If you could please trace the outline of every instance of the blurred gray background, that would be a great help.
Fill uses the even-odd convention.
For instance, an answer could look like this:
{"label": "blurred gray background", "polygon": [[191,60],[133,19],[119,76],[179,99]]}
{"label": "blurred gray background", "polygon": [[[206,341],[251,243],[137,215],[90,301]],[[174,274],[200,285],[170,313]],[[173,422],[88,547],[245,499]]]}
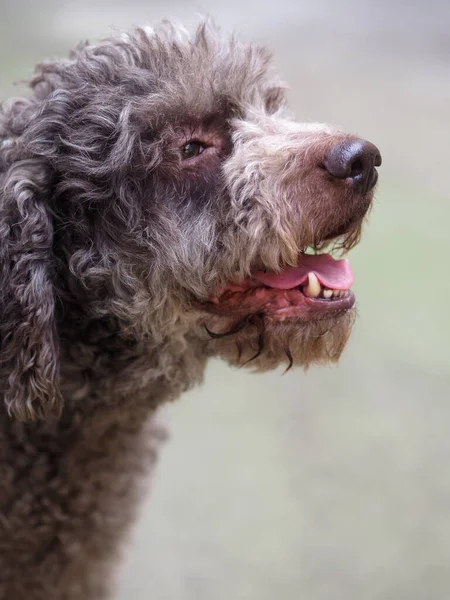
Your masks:
{"label": "blurred gray background", "polygon": [[239,31],[243,39],[263,42],[274,48],[277,66],[292,89],[290,99],[298,119],[333,122],[378,144],[384,159],[375,209],[362,244],[350,254],[360,315],[348,348],[338,367],[253,376],[216,362],[209,366],[205,384],[165,411],[173,435],[164,450],[153,488],[127,546],[117,594],[118,600],[267,600],[277,598],[288,600],[437,600],[450,598],[450,352],[449,279],[450,241],[450,2],[446,0],[371,0],[183,1],[43,0],[0,0],[0,97],[20,93],[11,82],[29,77],[33,64],[50,55],[64,55],[78,40],[109,35],[111,27],[122,28],[170,17],[192,25],[200,14],[210,14],[226,28]]}

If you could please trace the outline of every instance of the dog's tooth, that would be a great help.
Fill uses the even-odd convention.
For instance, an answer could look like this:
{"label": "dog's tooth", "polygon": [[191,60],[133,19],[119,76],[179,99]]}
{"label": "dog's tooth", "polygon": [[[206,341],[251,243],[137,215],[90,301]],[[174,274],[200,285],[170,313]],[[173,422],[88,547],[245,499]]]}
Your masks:
{"label": "dog's tooth", "polygon": [[304,292],[307,296],[314,297],[318,297],[321,291],[320,283],[316,275],[312,272],[308,272],[308,285],[304,287]]}
{"label": "dog's tooth", "polygon": [[323,294],[324,298],[329,299],[333,296],[333,290],[329,289],[325,289],[324,291],[323,289]]}

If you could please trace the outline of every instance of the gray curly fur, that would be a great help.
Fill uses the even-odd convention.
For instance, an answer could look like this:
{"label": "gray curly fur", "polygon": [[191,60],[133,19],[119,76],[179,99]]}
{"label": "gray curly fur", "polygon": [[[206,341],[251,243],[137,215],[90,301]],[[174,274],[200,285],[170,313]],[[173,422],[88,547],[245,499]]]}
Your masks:
{"label": "gray curly fur", "polygon": [[[270,54],[263,48],[223,37],[213,25],[203,23],[193,35],[165,22],[156,31],[144,28],[95,45],[81,45],[67,59],[41,63],[31,83],[31,97],[6,102],[0,113],[0,377],[5,399],[0,411],[0,599],[11,600],[97,600],[110,594],[112,566],[164,431],[152,416],[157,407],[200,381],[208,357],[218,354],[236,366],[246,363],[262,371],[291,360],[301,366],[338,359],[353,323],[353,311],[318,322],[277,322],[252,314],[237,327],[235,318],[207,313],[203,304],[216,287],[248,275],[258,266],[273,269],[296,262],[300,251],[311,245],[319,247],[327,233],[351,222],[340,241],[346,248],[356,243],[370,199],[364,205],[348,192],[344,202],[337,202],[338,192],[316,173],[315,166],[333,142],[347,135],[324,125],[295,123],[286,112],[284,88],[270,67]],[[204,136],[215,143],[200,167],[179,162],[181,142]],[[204,328],[221,333],[235,327],[236,335],[208,337]]]}

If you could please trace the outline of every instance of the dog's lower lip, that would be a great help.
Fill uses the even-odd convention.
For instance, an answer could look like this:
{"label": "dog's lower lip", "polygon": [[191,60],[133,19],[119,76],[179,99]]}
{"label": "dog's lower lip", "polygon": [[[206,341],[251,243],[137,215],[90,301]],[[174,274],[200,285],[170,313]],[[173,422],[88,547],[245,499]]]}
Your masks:
{"label": "dog's lower lip", "polygon": [[355,302],[355,295],[351,290],[347,290],[345,295],[340,298],[331,300],[320,298],[306,297],[305,302],[310,305],[315,306],[319,304],[328,304],[335,309],[339,309],[343,308],[347,309],[352,307]]}
{"label": "dog's lower lip", "polygon": [[340,298],[331,300],[320,298],[313,298],[304,296],[304,302],[308,310],[299,310],[294,306],[266,312],[270,319],[283,321],[300,319],[301,320],[313,321],[332,316],[337,316],[349,310],[354,306],[355,300],[355,294],[349,289],[344,296]]}
{"label": "dog's lower lip", "polygon": [[308,296],[298,289],[287,290],[264,287],[254,287],[243,290],[235,290],[225,293],[221,298],[213,297],[201,305],[203,309],[215,314],[230,315],[242,315],[256,313],[260,313],[272,319],[279,320],[296,320],[312,321],[330,316],[337,315],[352,308],[355,302],[355,296],[351,290],[347,290],[343,296],[328,299],[321,297],[312,297]]}

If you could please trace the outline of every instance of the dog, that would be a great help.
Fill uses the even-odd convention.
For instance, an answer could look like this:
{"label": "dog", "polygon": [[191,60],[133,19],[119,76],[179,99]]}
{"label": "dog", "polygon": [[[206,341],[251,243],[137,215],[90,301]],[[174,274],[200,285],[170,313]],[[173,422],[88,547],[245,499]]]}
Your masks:
{"label": "dog", "polygon": [[7,101],[0,112],[0,379],[3,395],[0,411],[0,598],[11,600],[96,600],[109,597],[113,589],[112,570],[164,433],[154,416],[157,408],[200,382],[209,357],[220,356],[231,364],[261,371],[337,361],[346,343],[355,315],[352,271],[346,259],[332,257],[326,249],[348,252],[359,240],[366,215],[371,207],[381,156],[375,145],[325,124],[298,123],[289,116],[284,85],[273,71],[267,49],[224,36],[213,24],[203,21],[193,33],[166,22],[153,29],[142,27],[95,45],[82,44],[65,60],[45,61],[36,68],[29,97]]}

